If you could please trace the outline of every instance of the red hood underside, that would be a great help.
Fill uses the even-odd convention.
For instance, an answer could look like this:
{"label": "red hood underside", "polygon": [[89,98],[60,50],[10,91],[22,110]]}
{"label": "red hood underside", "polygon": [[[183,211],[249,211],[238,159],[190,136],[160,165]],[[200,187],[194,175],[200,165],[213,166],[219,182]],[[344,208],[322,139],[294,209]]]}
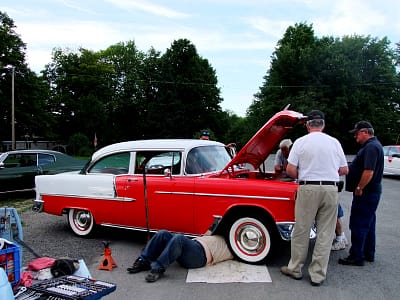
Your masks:
{"label": "red hood underside", "polygon": [[276,146],[291,129],[300,123],[304,123],[306,118],[303,114],[289,110],[284,110],[274,115],[246,144],[230,162],[224,169],[222,173],[229,168],[239,164],[251,164],[256,169],[261,165]]}

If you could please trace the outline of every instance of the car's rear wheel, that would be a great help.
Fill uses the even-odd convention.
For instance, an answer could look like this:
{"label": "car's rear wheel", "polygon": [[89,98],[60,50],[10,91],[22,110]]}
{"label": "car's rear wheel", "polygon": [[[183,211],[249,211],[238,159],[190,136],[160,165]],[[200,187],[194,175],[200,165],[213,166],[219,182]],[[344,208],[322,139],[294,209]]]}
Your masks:
{"label": "car's rear wheel", "polygon": [[241,217],[232,223],[229,230],[228,237],[229,246],[234,255],[240,260],[252,264],[259,264],[265,262],[266,259],[271,250],[271,242],[272,240],[270,232],[266,224],[258,218],[252,217]]}
{"label": "car's rear wheel", "polygon": [[94,220],[93,216],[90,211],[86,210],[78,209],[70,209],[68,213],[68,222],[70,227],[75,234],[79,236],[85,236],[89,235],[92,231],[94,226]]}

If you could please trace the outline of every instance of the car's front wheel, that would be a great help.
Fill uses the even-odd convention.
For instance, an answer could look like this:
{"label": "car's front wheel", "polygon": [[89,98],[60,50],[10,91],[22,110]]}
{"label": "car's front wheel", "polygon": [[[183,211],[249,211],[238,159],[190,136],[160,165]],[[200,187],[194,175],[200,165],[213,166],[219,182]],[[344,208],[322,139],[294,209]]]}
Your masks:
{"label": "car's front wheel", "polygon": [[85,236],[89,235],[92,231],[94,227],[94,220],[93,216],[90,211],[79,209],[70,209],[68,213],[68,222],[70,227],[75,234],[79,236]]}
{"label": "car's front wheel", "polygon": [[270,232],[264,222],[255,217],[241,217],[232,223],[229,230],[228,237],[229,246],[234,255],[240,260],[253,264],[259,264],[264,262],[271,250],[271,242],[272,240]]}

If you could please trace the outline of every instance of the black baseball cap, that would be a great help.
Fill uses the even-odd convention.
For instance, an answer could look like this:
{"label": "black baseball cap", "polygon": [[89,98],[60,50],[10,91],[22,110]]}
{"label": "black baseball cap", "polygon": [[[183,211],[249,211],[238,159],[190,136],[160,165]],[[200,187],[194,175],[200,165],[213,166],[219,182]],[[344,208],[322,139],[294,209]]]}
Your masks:
{"label": "black baseball cap", "polygon": [[324,120],[324,113],[318,110],[313,110],[307,114],[307,120],[315,120],[320,119]]}
{"label": "black baseball cap", "polygon": [[350,130],[349,133],[355,133],[362,129],[366,129],[371,128],[373,129],[372,124],[367,121],[360,121],[356,123],[354,129]]}
{"label": "black baseball cap", "polygon": [[203,130],[202,132],[201,130],[201,135],[199,136],[210,136],[210,135],[209,131]]}

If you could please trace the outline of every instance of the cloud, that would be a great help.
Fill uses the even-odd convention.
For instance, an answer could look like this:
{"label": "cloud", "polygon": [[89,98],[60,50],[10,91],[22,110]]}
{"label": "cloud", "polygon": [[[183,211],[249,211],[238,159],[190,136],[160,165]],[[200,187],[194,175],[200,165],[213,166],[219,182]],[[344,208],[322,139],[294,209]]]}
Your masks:
{"label": "cloud", "polygon": [[255,17],[247,18],[245,19],[248,24],[255,29],[263,33],[268,36],[276,38],[277,40],[281,38],[289,26],[294,25],[293,21],[285,20],[274,20],[258,16],[259,17]]}
{"label": "cloud", "polygon": [[178,19],[191,17],[190,15],[171,9],[167,7],[155,4],[149,3],[149,1],[135,0],[104,0],[107,2],[121,9],[126,10],[135,10],[135,9],[159,16],[170,18],[178,18]]}

